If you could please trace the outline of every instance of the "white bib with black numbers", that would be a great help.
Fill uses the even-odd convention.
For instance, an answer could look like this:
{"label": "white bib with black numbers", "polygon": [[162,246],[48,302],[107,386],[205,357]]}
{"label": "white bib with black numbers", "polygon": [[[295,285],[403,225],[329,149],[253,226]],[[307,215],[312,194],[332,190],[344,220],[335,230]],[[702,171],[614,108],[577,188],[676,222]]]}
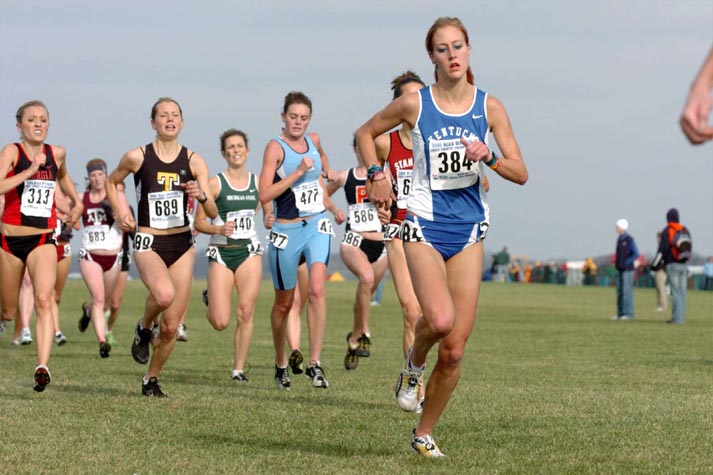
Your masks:
{"label": "white bib with black numbers", "polygon": [[319,181],[315,180],[316,181],[305,182],[291,188],[295,198],[295,204],[300,213],[309,214],[315,214],[321,212],[324,208],[322,187],[319,185]]}
{"label": "white bib with black numbers", "polygon": [[92,226],[86,226],[84,230],[83,239],[83,247],[88,250],[106,249],[106,243],[108,239],[110,227],[107,225],[94,225]]}
{"label": "white bib with black numbers", "polygon": [[361,245],[363,238],[360,234],[355,233],[350,230],[345,233],[342,239],[342,244],[350,245],[351,246],[358,247]]}
{"label": "white bib with black numbers", "polygon": [[269,242],[277,249],[286,249],[289,239],[288,235],[271,230],[270,231],[267,237]]}
{"label": "white bib with black numbers", "polygon": [[390,223],[386,225],[383,237],[384,241],[391,241],[398,237],[398,233],[400,232],[401,225],[393,223]]}
{"label": "white bib with black numbers", "polygon": [[135,235],[133,244],[134,252],[142,252],[151,251],[154,238],[154,236],[150,234],[137,232]]}
{"label": "white bib with black numbers", "polygon": [[235,226],[230,238],[233,239],[251,239],[257,236],[255,226],[255,211],[251,209],[247,210],[227,211],[226,218],[226,222],[234,221]]}
{"label": "white bib with black numbers", "polygon": [[435,140],[429,141],[430,173],[431,189],[436,191],[445,190],[451,190],[469,187],[476,183],[478,178],[478,164],[465,158],[465,148],[459,139]]}
{"label": "white bib with black numbers", "polygon": [[381,224],[378,217],[378,213],[374,205],[369,202],[349,205],[349,222],[351,229],[357,232],[370,232],[379,231],[381,227]]}
{"label": "white bib with black numbers", "polygon": [[318,232],[323,234],[327,234],[332,236],[336,236],[335,235],[331,221],[327,218],[323,218],[318,221]]}
{"label": "white bib with black numbers", "polygon": [[179,190],[174,191],[152,192],[148,194],[150,227],[157,229],[167,229],[184,226],[185,222],[184,209],[185,209],[184,200],[184,192]]}
{"label": "white bib with black numbers", "polygon": [[413,171],[412,169],[399,169],[397,172],[397,209],[407,209],[407,201],[410,190]]}
{"label": "white bib with black numbers", "polygon": [[30,179],[25,181],[21,199],[21,205],[20,210],[23,215],[37,217],[50,217],[54,203],[55,182],[44,180],[34,180]]}

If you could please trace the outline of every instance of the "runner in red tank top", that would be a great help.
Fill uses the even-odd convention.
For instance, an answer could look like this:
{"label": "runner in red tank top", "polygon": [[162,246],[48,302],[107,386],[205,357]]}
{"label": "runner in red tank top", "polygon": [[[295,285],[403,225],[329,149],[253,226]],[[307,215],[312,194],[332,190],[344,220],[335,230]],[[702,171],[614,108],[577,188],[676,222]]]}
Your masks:
{"label": "runner in red tank top", "polygon": [[21,105],[16,114],[17,128],[21,135],[21,142],[4,146],[0,152],[0,194],[5,195],[5,209],[0,230],[0,273],[3,277],[3,285],[0,289],[0,303],[2,310],[0,317],[0,336],[8,323],[17,313],[19,290],[25,268],[29,270],[33,285],[36,313],[37,367],[35,371],[36,391],[43,391],[50,380],[50,373],[47,367],[51,350],[53,333],[52,304],[53,290],[57,276],[57,264],[54,231],[56,223],[55,198],[55,182],[74,204],[65,220],[71,226],[81,217],[82,207],[72,181],[66,171],[66,152],[64,148],[45,144],[49,126],[49,116],[46,106],[40,101],[31,101]]}
{"label": "runner in red tank top", "polygon": [[[390,270],[398,298],[401,305],[403,317],[403,348],[404,356],[413,343],[416,322],[421,315],[421,309],[413,289],[407,266],[402,242],[397,235],[400,225],[406,214],[406,200],[410,187],[413,164],[413,156],[410,127],[404,123],[399,130],[378,137],[375,141],[378,157],[387,162],[396,198],[393,202],[391,219],[385,230],[385,241]],[[402,95],[417,91],[424,87],[424,83],[417,74],[411,71],[407,71],[392,80],[391,85],[395,99]]]}

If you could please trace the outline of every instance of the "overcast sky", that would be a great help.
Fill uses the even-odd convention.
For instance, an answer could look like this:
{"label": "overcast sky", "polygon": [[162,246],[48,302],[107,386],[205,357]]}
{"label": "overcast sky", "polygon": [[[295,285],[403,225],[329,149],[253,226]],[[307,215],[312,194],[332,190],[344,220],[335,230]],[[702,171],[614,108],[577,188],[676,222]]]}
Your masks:
{"label": "overcast sky", "polygon": [[161,95],[179,100],[186,120],[180,141],[205,157],[212,175],[224,169],[217,137],[228,127],[243,129],[250,137],[249,169],[259,173],[265,143],[280,132],[280,111],[286,92],[300,89],[314,100],[310,131],[319,133],[333,168],[345,169],[356,163],[350,148],[352,132],[391,99],[389,80],[406,69],[416,70],[430,84],[433,71],[424,47],[425,32],[439,15],[458,15],[469,30],[472,47],[471,61],[477,85],[505,103],[531,177],[523,188],[491,175],[491,224],[485,251],[494,252],[506,244],[512,253],[543,259],[560,257],[579,258],[613,252],[616,236],[613,223],[625,216],[642,252],[655,251],[655,232],[664,226],[667,208],[675,206],[694,237],[694,251],[713,256],[713,142],[699,148],[688,145],[676,124],[691,81],[713,43],[713,1],[473,1],[378,1],[246,2],[226,1],[178,2],[155,1],[0,0],[0,132],[3,143],[17,141],[14,112],[26,100],[41,99],[48,105],[52,122],[47,142],[67,147],[70,176],[83,188],[87,160],[100,156],[113,168],[125,151],[154,140],[149,121],[150,106]]}

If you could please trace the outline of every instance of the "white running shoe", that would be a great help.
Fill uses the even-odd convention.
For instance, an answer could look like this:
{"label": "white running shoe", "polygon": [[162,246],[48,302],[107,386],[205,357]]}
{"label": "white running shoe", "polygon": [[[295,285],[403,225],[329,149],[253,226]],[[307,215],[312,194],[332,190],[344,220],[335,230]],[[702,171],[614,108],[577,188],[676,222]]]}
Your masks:
{"label": "white running shoe", "polygon": [[430,434],[422,436],[415,436],[415,429],[414,429],[411,440],[411,446],[413,451],[420,456],[429,457],[445,457],[446,455],[441,452]]}
{"label": "white running shoe", "polygon": [[28,328],[23,328],[21,332],[20,340],[20,344],[23,345],[30,345],[33,341],[30,329]]}
{"label": "white running shoe", "polygon": [[60,332],[57,332],[54,337],[55,343],[59,346],[60,346],[64,345],[67,341],[66,337]]}
{"label": "white running shoe", "polygon": [[415,412],[418,410],[420,398],[419,396],[421,387],[424,383],[422,378],[425,367],[420,369],[414,369],[409,365],[412,348],[410,348],[406,360],[406,361],[397,381],[395,392],[399,406],[404,410],[410,412]]}
{"label": "white running shoe", "polygon": [[425,397],[420,397],[419,400],[417,408],[415,412],[415,413],[420,415],[421,413],[422,415],[423,411]]}
{"label": "white running shoe", "polygon": [[179,324],[177,328],[177,335],[176,337],[177,341],[187,342],[188,341],[187,334],[187,328],[185,324]]}

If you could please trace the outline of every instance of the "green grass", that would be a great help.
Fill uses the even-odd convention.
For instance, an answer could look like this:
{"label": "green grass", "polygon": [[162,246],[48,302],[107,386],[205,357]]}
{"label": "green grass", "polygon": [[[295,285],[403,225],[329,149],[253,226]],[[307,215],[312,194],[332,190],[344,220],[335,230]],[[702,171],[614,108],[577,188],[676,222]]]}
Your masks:
{"label": "green grass", "polygon": [[[230,382],[233,329],[216,333],[205,320],[199,293],[205,283],[196,281],[188,319],[189,343],[178,343],[160,379],[168,400],[147,399],[139,393],[144,368],[132,361],[129,351],[133,326],[141,311],[145,292],[140,282],[129,282],[122,317],[115,330],[119,343],[108,360],[101,360],[92,330],[80,335],[76,327],[80,304],[88,295],[81,281],[68,282],[61,308],[63,328],[70,342],[61,348],[54,347],[50,364],[54,380],[43,394],[31,391],[36,347],[13,347],[7,335],[0,341],[0,473],[191,473],[679,473],[713,473],[713,292],[689,292],[686,324],[680,327],[663,324],[666,315],[654,311],[655,295],[652,289],[635,289],[636,322],[611,322],[615,297],[613,288],[574,288],[540,285],[483,285],[479,317],[465,356],[461,381],[434,434],[447,460],[422,460],[409,454],[408,439],[416,417],[397,409],[392,390],[401,365],[401,318],[392,285],[388,282],[382,306],[372,309],[372,358],[360,360],[359,370],[347,373],[342,367],[346,332],[350,330],[354,282],[328,283],[329,315],[322,362],[331,385],[327,391],[312,389],[304,377],[293,377],[292,392],[277,392],[273,380],[273,356],[268,314],[272,299],[271,286],[265,282],[258,306],[247,386]],[[303,349],[307,351],[307,335],[303,325]]]}

